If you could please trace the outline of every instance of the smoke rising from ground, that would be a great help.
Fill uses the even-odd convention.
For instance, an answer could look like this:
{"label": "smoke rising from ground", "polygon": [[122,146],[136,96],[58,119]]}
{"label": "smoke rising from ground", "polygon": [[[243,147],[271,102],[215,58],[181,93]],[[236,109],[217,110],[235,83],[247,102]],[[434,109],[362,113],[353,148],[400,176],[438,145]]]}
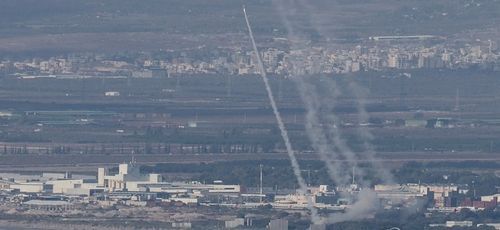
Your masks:
{"label": "smoke rising from ground", "polygon": [[329,142],[328,138],[325,133],[325,129],[320,121],[318,112],[321,106],[320,101],[316,94],[310,92],[315,92],[314,86],[308,83],[302,78],[296,78],[295,81],[299,87],[299,91],[303,100],[309,102],[305,104],[307,113],[306,116],[306,131],[313,146],[318,153],[322,161],[324,162],[330,177],[336,184],[346,184],[349,182],[349,178],[339,170],[343,165],[336,161],[338,153],[336,149]]}
{"label": "smoke rising from ground", "polygon": [[[291,145],[287,130],[282,120],[280,113],[278,109],[267,77],[266,72],[264,67],[255,41],[250,23],[245,8],[243,10],[247,27],[252,44],[253,49],[257,59],[259,71],[263,79],[269,100],[280,130],[282,138],[285,144],[286,149],[292,165],[293,171],[298,182],[301,193],[307,195],[307,185],[303,177],[302,178],[301,170],[294,152]],[[308,207],[311,213],[311,218],[313,223],[318,223],[319,219],[316,208],[312,207],[313,203],[312,198],[308,195]]]}
{"label": "smoke rising from ground", "polygon": [[[359,137],[362,139],[364,150],[362,154],[358,154],[352,150],[346,142],[341,131],[337,128],[340,124],[340,120],[334,112],[335,102],[340,93],[340,89],[335,85],[335,80],[327,80],[327,84],[330,89],[326,95],[319,96],[315,87],[308,83],[303,74],[298,74],[292,77],[296,84],[307,111],[306,118],[306,131],[314,148],[325,163],[331,178],[338,185],[343,185],[347,184],[349,174],[345,174],[345,165],[340,165],[331,160],[336,159],[345,159],[347,163],[348,168],[357,166],[357,159],[361,158],[369,160],[375,171],[379,179],[386,183],[392,182],[392,175],[380,163],[375,160],[375,152],[371,143],[373,136],[368,129],[360,124],[366,124],[369,119],[369,115],[366,109],[365,92],[352,80],[348,85],[348,90],[356,99],[357,116]],[[379,208],[376,195],[372,190],[364,189],[357,196],[357,201],[350,207],[346,213],[337,215],[331,216],[325,221],[331,223],[365,218],[372,214]],[[295,42],[300,41],[289,18],[294,16],[298,9],[306,9],[310,12],[312,8],[307,1],[301,0],[294,1],[278,0],[273,0],[280,14],[288,34],[291,50],[298,50],[306,48],[307,44]],[[295,69],[301,69],[303,65],[300,60],[292,60]],[[320,35],[324,35],[323,30],[319,27],[317,21],[312,23]],[[367,175],[364,169],[358,167],[357,171],[360,178]],[[358,183],[364,186],[369,186],[369,181],[358,179]],[[312,12],[308,15],[314,15]]]}
{"label": "smoke rising from ground", "polygon": [[[318,95],[314,85],[309,83],[303,74],[293,75],[292,79],[296,84],[307,111],[306,118],[306,131],[313,147],[319,155],[321,160],[325,162],[330,178],[339,185],[348,183],[350,176],[344,173],[343,165],[334,160],[342,158],[347,159],[348,168],[353,167],[355,163],[352,155],[352,151],[341,152],[346,149],[345,145],[341,144],[337,134],[332,135],[330,126],[334,127],[338,125],[337,121],[325,122],[325,118],[322,111],[325,106],[324,100]],[[294,29],[288,18],[288,14],[296,11],[295,7],[286,8],[282,0],[276,0],[275,4],[287,30],[292,50],[298,50],[307,48],[306,44],[292,41],[300,41],[300,38],[294,33]],[[341,94],[335,85],[330,83],[329,91],[332,94],[325,98],[332,99],[325,104],[333,105],[337,96]],[[295,69],[304,69],[302,61],[296,60],[292,60]],[[334,140],[339,144],[341,148],[332,143],[332,136],[335,136]],[[286,4],[294,5],[293,1]],[[335,116],[333,113],[329,115]]]}
{"label": "smoke rising from ground", "polygon": [[[351,168],[357,166],[356,160],[357,156],[343,140],[339,128],[340,121],[333,111],[336,98],[340,92],[333,81],[327,81],[329,95],[320,97],[312,85],[308,83],[304,74],[298,74],[291,77],[295,82],[307,110],[306,119],[306,131],[312,143],[313,147],[318,153],[320,157],[325,163],[330,175],[331,179],[339,185],[345,184],[349,181],[350,175],[345,173],[343,165],[337,164],[332,160],[342,159],[346,160],[347,168]],[[300,41],[294,32],[294,28],[288,19],[290,12],[295,12],[296,8],[290,7],[290,9],[283,6],[293,6],[294,2],[286,2],[286,4],[282,1],[276,0],[276,5],[287,30],[290,41]],[[291,50],[297,50],[304,49],[308,45],[297,42],[291,42]],[[303,63],[299,60],[290,60],[296,69],[303,69]],[[359,168],[358,173],[363,174],[363,170]]]}
{"label": "smoke rising from ground", "polygon": [[[384,183],[390,184],[394,182],[393,176],[380,162],[375,160],[375,151],[374,147],[371,143],[374,138],[372,133],[364,125],[360,125],[358,129],[360,137],[363,141],[364,152],[363,156],[367,158],[370,162],[378,176],[382,181]],[[352,80],[349,84],[349,88],[352,93],[356,96],[356,105],[358,113],[358,123],[360,124],[364,123],[365,124],[369,122],[369,115],[366,109],[366,91],[353,81]]]}
{"label": "smoke rising from ground", "polygon": [[[375,170],[378,177],[384,183],[393,183],[393,178],[389,171],[378,161],[375,160],[375,152],[372,144],[373,136],[369,130],[364,124],[368,124],[370,117],[366,109],[366,100],[367,94],[366,90],[358,85],[355,81],[348,77],[348,91],[356,98],[356,106],[358,118],[358,132],[363,144],[364,151],[362,154],[363,158],[367,159]],[[300,7],[306,10],[309,17],[310,23],[318,33],[320,36],[327,37],[330,35],[327,29],[323,27],[324,23],[328,21],[314,12],[314,7],[311,6],[311,3],[306,0],[298,0]]]}
{"label": "smoke rising from ground", "polygon": [[360,191],[357,197],[359,199],[344,213],[332,215],[328,218],[326,222],[330,224],[335,223],[346,221],[360,220],[363,219],[368,218],[374,215],[380,207],[379,201],[374,191],[367,189],[365,189]]}

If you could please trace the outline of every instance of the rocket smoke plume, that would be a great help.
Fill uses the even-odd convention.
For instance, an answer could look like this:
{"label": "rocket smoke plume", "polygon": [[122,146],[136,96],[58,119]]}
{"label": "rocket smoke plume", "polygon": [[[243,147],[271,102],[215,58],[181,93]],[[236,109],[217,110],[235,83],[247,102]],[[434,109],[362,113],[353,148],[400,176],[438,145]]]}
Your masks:
{"label": "rocket smoke plume", "polygon": [[[374,148],[371,142],[373,140],[373,136],[369,130],[369,129],[362,125],[358,125],[358,131],[363,144],[364,149],[363,156],[373,167],[378,177],[385,183],[393,183],[393,177],[389,171],[378,161],[376,161]],[[348,90],[356,99],[356,106],[358,114],[358,124],[367,123],[369,119],[369,115],[366,109],[366,90],[358,85],[355,81],[349,78]],[[307,15],[310,15],[310,23],[315,29],[320,36],[328,36],[328,30],[322,26],[325,20],[322,20],[322,17],[315,13],[313,8],[310,3],[306,0],[298,0],[300,4],[300,8],[307,10]]]}
{"label": "rocket smoke plume", "polygon": [[[349,168],[356,166],[356,154],[352,151],[341,137],[341,134],[337,127],[340,122],[334,113],[332,113],[335,100],[339,91],[333,82],[329,82],[329,92],[335,93],[326,99],[330,101],[321,100],[314,86],[308,82],[302,74],[295,74],[292,78],[295,82],[301,97],[307,110],[306,119],[306,131],[313,147],[317,152],[321,160],[325,163],[330,177],[337,185],[341,185],[345,184],[349,181],[349,177],[343,167],[345,165]],[[299,50],[307,48],[304,43],[292,42],[298,40],[292,25],[288,19],[286,14],[295,10],[284,9],[284,4],[280,2],[276,4],[288,33],[289,39],[291,42],[292,49]],[[292,64],[299,70],[304,69],[302,61],[291,58]],[[343,165],[338,163],[338,160],[346,160]],[[323,113],[323,108],[327,109],[328,115]],[[291,1],[287,1],[287,5],[294,3]],[[363,173],[361,169],[357,169],[358,173]]]}
{"label": "rocket smoke plume", "polygon": [[[292,165],[293,171],[298,182],[301,193],[307,195],[307,186],[305,181],[301,174],[300,166],[299,165],[293,149],[292,148],[288,134],[275,101],[263,64],[259,54],[250,24],[245,8],[243,6],[243,10],[247,27],[252,44],[254,52],[257,58],[258,65],[259,71],[263,79],[269,100],[280,130],[282,138],[285,144],[286,149]],[[311,213],[311,218],[313,223],[319,223],[319,218],[316,210],[313,206],[312,198],[308,195],[308,208]]]}
{"label": "rocket smoke plume", "polygon": [[[365,156],[376,170],[377,176],[385,183],[393,183],[394,179],[390,172],[382,165],[380,161],[375,161],[375,150],[371,142],[374,138],[371,132],[364,126],[360,126],[358,130],[364,145],[364,152],[363,156]],[[364,98],[366,98],[366,94],[364,90],[354,82],[352,80],[349,84],[349,88],[357,98],[357,102],[358,120],[359,123],[367,123],[369,119],[369,115],[366,109],[366,102]]]}
{"label": "rocket smoke plume", "polygon": [[[334,101],[340,93],[333,79],[329,81],[326,79],[330,86],[331,90],[334,94],[320,97],[316,96],[316,99],[320,98],[324,98],[328,100],[318,104],[317,101],[311,100],[310,94],[317,94],[317,90],[306,89],[303,74],[299,74],[293,78],[297,84],[298,88],[309,114],[314,114],[318,117],[314,120],[312,116],[307,116],[306,123],[307,131],[313,145],[322,158],[326,157],[325,154],[331,157],[341,157],[347,161],[347,167],[352,167],[356,166],[356,160],[361,156],[371,164],[377,176],[384,182],[392,182],[392,177],[388,171],[375,159],[373,146],[371,144],[372,136],[370,132],[366,127],[358,126],[358,132],[363,143],[364,152],[357,154],[350,148],[342,137],[342,132],[337,127],[341,120],[332,112],[335,106]],[[300,41],[295,33],[288,14],[297,14],[299,9],[306,9],[306,13],[312,17],[317,17],[312,12],[312,8],[307,1],[303,0],[291,1],[284,1],[276,0],[276,5],[279,11],[288,33],[291,43],[293,49],[304,49],[304,44],[298,46],[296,41]],[[366,123],[369,117],[366,111],[363,89],[354,82],[350,81],[348,90],[356,99],[356,107],[358,111],[358,119],[359,123]],[[335,146],[337,153],[330,150],[325,153],[320,149],[332,149],[333,147],[320,146],[325,143],[319,143],[318,139],[318,135],[325,135],[329,140],[330,144]],[[324,36],[323,30],[319,25],[318,20],[311,22],[302,20],[300,21],[316,29],[319,35]],[[368,173],[360,167],[357,171],[361,179]],[[337,182],[342,181],[344,178],[333,178],[334,173],[330,173],[333,180]],[[358,180],[359,184],[366,184],[368,181]],[[296,61],[292,65],[302,65]],[[329,127],[323,125],[325,122]],[[298,3],[300,6],[293,6]],[[328,112],[325,115],[324,111]],[[299,67],[298,69],[304,69]]]}
{"label": "rocket smoke plume", "polygon": [[314,92],[313,86],[307,83],[301,78],[296,78],[295,80],[300,87],[299,92],[304,101],[310,102],[305,104],[306,110],[306,124],[305,124],[308,135],[315,149],[319,154],[321,160],[324,162],[330,177],[336,184],[346,184],[349,180],[344,176],[342,174],[340,170],[342,166],[336,159],[336,154],[335,149],[333,149],[324,133],[324,129],[319,121],[318,108],[322,105],[318,104],[319,100],[316,94],[308,92]]}
{"label": "rocket smoke plume", "polygon": [[[329,95],[329,101],[321,101],[318,95],[318,91],[307,85],[302,72],[293,78],[297,84],[298,89],[305,104],[307,110],[306,123],[306,129],[313,146],[326,165],[331,178],[337,183],[345,183],[345,176],[334,160],[328,160],[330,157],[347,159],[347,166],[355,166],[357,159],[362,155],[357,155],[345,142],[340,131],[337,127],[340,121],[337,116],[333,113],[334,103],[339,91],[333,80],[330,82],[332,91],[337,94]],[[378,209],[377,198],[374,192],[368,189],[364,189],[357,195],[357,199],[345,213],[330,216],[326,222],[331,223],[367,217]],[[294,29],[289,19],[287,14],[296,13],[298,9],[310,9],[308,2],[303,0],[293,1],[285,1],[275,0],[280,14],[287,30],[292,49],[303,49],[304,44],[298,46],[294,41],[300,41],[294,33]],[[375,160],[373,148],[370,142],[373,138],[370,131],[361,126],[358,130],[364,143],[365,150],[362,157],[371,163],[379,177],[385,182],[390,182],[392,177],[388,171]],[[368,120],[368,114],[366,110],[365,102],[362,98],[363,94],[362,89],[353,82],[349,86],[349,90],[355,96],[358,113],[358,121],[361,122]],[[301,61],[292,60],[292,65],[298,65],[300,70]],[[292,6],[298,2],[303,5],[298,8]],[[322,109],[326,109],[327,114],[325,115]],[[361,184],[367,183],[362,180]],[[317,32],[321,33],[323,31],[319,30]],[[362,170],[358,168],[358,173]],[[361,173],[366,175],[366,171]]]}

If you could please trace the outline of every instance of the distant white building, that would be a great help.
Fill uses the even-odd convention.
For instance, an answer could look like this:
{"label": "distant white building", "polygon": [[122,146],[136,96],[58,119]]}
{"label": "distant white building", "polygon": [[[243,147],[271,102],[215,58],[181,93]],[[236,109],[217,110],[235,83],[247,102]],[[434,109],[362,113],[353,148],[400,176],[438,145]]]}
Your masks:
{"label": "distant white building", "polygon": [[197,193],[205,192],[208,193],[222,193],[220,194],[240,193],[241,189],[240,185],[209,184],[176,182],[163,182],[160,174],[149,174],[145,175],[140,173],[139,167],[132,163],[130,164],[120,164],[118,174],[114,175],[108,175],[108,171],[103,168],[98,169],[98,186],[101,186],[111,191],[148,192],[176,194]]}
{"label": "distant white building", "polygon": [[110,97],[115,97],[120,96],[120,92],[114,91],[107,91],[109,92],[105,92],[105,96]]}
{"label": "distant white building", "polygon": [[448,228],[459,227],[471,227],[473,226],[473,222],[471,221],[446,221],[445,224],[429,224],[429,227],[444,227]]}
{"label": "distant white building", "polygon": [[128,186],[127,188],[127,183],[138,182],[154,182],[159,183],[158,179],[159,175],[157,174],[151,174],[149,178],[147,175],[140,175],[139,167],[132,163],[128,164],[124,163],[119,165],[119,170],[118,174],[112,175],[108,175],[108,171],[103,168],[98,168],[98,184],[96,185],[109,189],[109,191],[129,191]]}
{"label": "distant white building", "polygon": [[94,180],[74,179],[64,179],[66,180],[61,180],[47,181],[46,184],[52,186],[52,193],[56,194],[77,195],[84,195],[89,196],[96,192],[100,192],[104,191],[104,188],[98,188],[98,184]]}
{"label": "distant white building", "polygon": [[267,229],[270,230],[288,230],[288,220],[284,219],[274,219],[276,220],[271,220],[269,224],[268,225]]}
{"label": "distant white building", "polygon": [[134,196],[146,195],[156,200],[156,193],[169,194],[168,202],[180,202],[186,204],[197,204],[199,198],[210,195],[237,196],[241,193],[241,189],[240,185],[226,185],[221,183],[205,184],[197,182],[163,182],[161,174],[141,174],[138,166],[133,162],[129,163],[119,164],[118,173],[111,176],[106,168],[99,168],[97,174],[97,181],[94,176],[90,178],[80,177],[72,178],[70,174],[66,173],[59,174],[54,173],[30,175],[10,174],[0,174],[0,190],[16,190],[22,193],[49,193],[66,195],[85,196],[91,196],[95,194],[106,193],[106,197],[111,199],[114,197],[124,200]]}
{"label": "distant white building", "polygon": [[18,183],[12,184],[10,185],[10,189],[15,190],[19,190],[19,192],[24,193],[41,193],[51,189],[47,186],[41,182],[28,182],[26,183]]}
{"label": "distant white building", "polygon": [[225,221],[225,228],[228,229],[237,228],[243,226],[244,226],[245,222],[245,219],[243,218],[236,218],[232,220]]}
{"label": "distant white building", "polygon": [[477,224],[477,227],[485,226],[492,227],[497,230],[500,230],[500,223],[486,223],[482,224]]}
{"label": "distant white building", "polygon": [[453,227],[471,227],[473,226],[473,222],[471,221],[446,221],[446,222],[445,226],[450,228]]}

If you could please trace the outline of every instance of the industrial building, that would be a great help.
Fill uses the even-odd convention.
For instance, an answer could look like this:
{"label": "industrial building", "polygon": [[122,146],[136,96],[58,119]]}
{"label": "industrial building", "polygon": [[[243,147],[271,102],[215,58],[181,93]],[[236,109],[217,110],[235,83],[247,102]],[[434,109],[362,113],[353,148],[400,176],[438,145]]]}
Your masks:
{"label": "industrial building", "polygon": [[172,202],[178,202],[186,204],[198,204],[200,198],[214,196],[226,196],[235,197],[239,196],[241,189],[240,185],[225,185],[220,182],[212,184],[204,184],[197,182],[163,182],[161,174],[141,174],[138,166],[133,161],[129,163],[119,164],[118,173],[111,176],[107,168],[99,168],[97,174],[97,180],[96,177],[76,175],[74,177],[68,173],[47,173],[27,175],[7,173],[0,174],[0,190],[29,194],[56,194],[69,196],[96,197],[101,200],[157,201],[157,194],[162,194],[161,201]]}
{"label": "industrial building", "polygon": [[408,41],[423,40],[436,39],[440,38],[440,37],[432,35],[411,35],[409,36],[377,36],[369,37],[369,40],[378,41]]}

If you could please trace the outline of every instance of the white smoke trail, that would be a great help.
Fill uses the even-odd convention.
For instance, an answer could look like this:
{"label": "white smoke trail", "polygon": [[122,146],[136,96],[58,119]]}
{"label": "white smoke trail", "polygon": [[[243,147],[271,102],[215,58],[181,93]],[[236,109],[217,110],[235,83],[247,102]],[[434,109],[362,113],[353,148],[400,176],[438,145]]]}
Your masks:
{"label": "white smoke trail", "polygon": [[[329,115],[323,116],[327,124],[334,124],[329,128],[321,128],[321,114],[317,112],[320,109],[318,105],[318,97],[311,97],[310,94],[316,95],[316,91],[312,91],[304,86],[302,77],[295,78],[295,80],[299,79],[298,84],[299,91],[308,111],[306,122],[307,131],[312,143],[319,153],[322,159],[329,156],[336,156],[341,155],[347,159],[351,164],[355,164],[357,156],[346,143],[337,127],[339,124],[339,118],[333,113],[334,103],[330,102],[320,103],[326,105]],[[326,222],[333,223],[348,220],[352,220],[364,218],[374,213],[378,210],[377,199],[376,195],[372,190],[364,189],[357,196],[358,200],[343,214],[330,216]],[[370,153],[366,156],[370,162],[375,163],[372,153],[374,153],[370,143],[372,139],[371,133],[366,130],[360,130],[362,136],[361,137],[364,141],[365,149]],[[342,169],[337,167],[335,172],[335,167],[330,160],[325,162],[330,172],[330,176],[336,181],[344,181],[342,176],[337,171]],[[283,12],[292,12],[295,10],[283,10],[282,4],[278,4],[278,8],[282,16],[283,21],[287,29],[289,38],[293,35],[293,28]],[[367,113],[365,107],[364,101],[358,100],[357,105],[359,120],[368,120]],[[329,141],[325,141],[325,137],[330,139],[340,153],[335,153],[329,145]],[[377,171],[387,172],[383,167],[376,167],[379,165],[374,165]],[[355,94],[358,99],[361,98],[356,90]],[[389,174],[383,176],[383,178],[391,178]],[[336,89],[335,84],[333,88]],[[366,185],[364,181],[362,183]]]}
{"label": "white smoke trail", "polygon": [[[393,183],[393,175],[383,166],[381,162],[377,161],[375,155],[375,149],[371,143],[373,140],[373,136],[369,130],[364,126],[360,124],[369,122],[369,115],[366,109],[366,92],[352,80],[350,79],[348,86],[349,90],[356,99],[356,105],[358,117],[358,131],[363,143],[364,151],[362,156],[370,162],[375,171],[377,177],[381,179],[383,183]],[[358,195],[359,200],[354,203],[347,212],[341,215],[329,216],[327,223],[334,223],[349,220],[354,220],[364,218],[371,212],[376,212],[378,207],[377,203],[373,202],[377,200],[375,193],[371,192],[363,192]],[[304,0],[299,0],[303,7],[301,7],[309,11],[308,15],[312,17],[317,17],[317,14],[313,13],[311,9],[312,9],[308,2]],[[324,28],[320,28],[321,23],[317,23],[321,20],[314,20],[311,24],[315,27],[317,32],[322,36],[324,36],[326,30]]]}
{"label": "white smoke trail", "polygon": [[[375,153],[375,149],[371,143],[374,138],[371,132],[364,126],[359,126],[358,130],[362,140],[363,140],[364,150],[363,156],[367,158],[374,168],[377,175],[382,181],[384,183],[390,184],[394,183],[394,179],[392,174],[383,166],[381,162],[376,160]],[[358,123],[368,123],[370,117],[366,109],[366,94],[363,89],[358,86],[355,82],[351,81],[349,85],[350,90],[354,93],[357,99]]]}
{"label": "white smoke trail", "polygon": [[[373,140],[373,136],[371,132],[364,126],[358,124],[358,131],[362,141],[364,149],[363,156],[373,167],[377,175],[382,181],[384,183],[393,183],[393,177],[389,171],[380,162],[376,160],[375,153],[375,149],[371,143]],[[353,95],[356,99],[356,105],[358,116],[358,123],[368,123],[370,117],[366,109],[366,92],[359,86],[353,80],[349,79],[349,85],[348,83],[349,90]],[[322,36],[327,35],[327,29],[322,26],[321,20],[317,14],[313,12],[313,8],[308,1],[304,0],[298,0],[302,7],[307,11],[310,16],[312,25],[318,33]]]}
{"label": "white smoke trail", "polygon": [[[335,108],[335,101],[337,96],[333,95],[330,97],[323,97],[329,100],[322,102],[325,106],[327,113],[322,115],[323,120],[327,124],[332,124],[324,131],[331,141],[331,142],[338,150],[342,154],[339,154],[349,162],[348,166],[349,168],[357,166],[358,155],[350,148],[343,136],[341,129],[338,127],[341,122],[337,115],[336,117],[334,110]],[[365,185],[368,183],[363,180],[365,173],[362,167],[358,167],[357,172],[359,175],[358,183]],[[338,88],[334,81],[329,82],[331,88],[336,89]]]}
{"label": "white smoke trail", "polygon": [[299,165],[293,149],[290,142],[287,130],[282,120],[280,113],[278,109],[267,77],[266,72],[261,59],[253,34],[245,7],[243,7],[243,10],[247,27],[252,44],[254,52],[257,57],[258,66],[260,74],[264,82],[267,93],[271,106],[279,127],[281,134],[283,140],[296,178],[298,182],[300,192],[308,197],[308,208],[311,213],[311,219],[313,223],[317,224],[320,220],[316,210],[313,206],[313,202],[311,197],[307,193],[307,186],[305,181],[301,173],[300,165]]}
{"label": "white smoke trail", "polygon": [[[342,164],[339,163],[339,154],[331,143],[326,134],[320,119],[319,112],[322,106],[321,101],[313,88],[302,76],[297,74],[292,77],[297,87],[301,97],[306,107],[307,114],[306,115],[306,131],[312,145],[327,168],[328,174],[335,184],[339,185],[346,184],[349,180],[349,176],[344,173],[345,172],[342,168]],[[282,8],[283,3],[278,3],[277,6],[288,33],[288,37],[290,38],[290,43],[293,49],[299,50],[305,48],[301,46],[297,48],[296,38],[294,35],[294,30],[286,17],[287,17],[284,12],[291,12]],[[299,69],[304,69],[299,61],[293,60],[291,61],[295,68]],[[331,89],[336,93],[337,89]],[[347,162],[347,164],[351,164],[353,162]]]}
{"label": "white smoke trail", "polygon": [[305,104],[307,113],[306,116],[306,130],[310,140],[315,149],[319,154],[320,158],[325,164],[328,173],[330,177],[335,183],[339,185],[348,183],[349,180],[344,173],[344,176],[341,170],[342,166],[338,160],[336,152],[329,143],[328,139],[325,135],[322,125],[318,118],[318,111],[320,108],[319,100],[316,95],[308,92],[312,92],[316,91],[310,87],[313,87],[309,85],[300,77],[295,79],[300,87],[299,92],[304,101],[310,102]]}
{"label": "white smoke trail", "polygon": [[[337,159],[342,158],[346,160],[347,167],[350,168],[356,165],[357,158],[354,152],[350,149],[342,138],[339,129],[335,127],[340,123],[335,114],[331,113],[325,116],[320,113],[321,107],[326,107],[328,111],[333,111],[333,107],[336,96],[328,97],[329,101],[323,103],[319,103],[321,100],[316,91],[307,86],[306,82],[302,75],[296,75],[292,78],[296,83],[297,87],[308,112],[306,118],[306,130],[315,150],[317,151],[322,161],[324,161],[329,173],[331,179],[339,185],[345,184],[349,179],[339,164],[334,164]],[[297,40],[293,28],[285,13],[294,12],[296,9],[288,10],[281,7],[285,4],[281,3],[276,4],[286,28],[291,42],[292,48],[299,49],[303,49],[302,45],[298,47],[294,41]],[[292,64],[299,69],[303,69],[298,61],[292,60]],[[339,92],[334,84],[331,84],[332,92],[337,93]],[[332,125],[326,127],[321,119],[325,120],[327,125]],[[361,168],[358,172],[362,172]]]}

